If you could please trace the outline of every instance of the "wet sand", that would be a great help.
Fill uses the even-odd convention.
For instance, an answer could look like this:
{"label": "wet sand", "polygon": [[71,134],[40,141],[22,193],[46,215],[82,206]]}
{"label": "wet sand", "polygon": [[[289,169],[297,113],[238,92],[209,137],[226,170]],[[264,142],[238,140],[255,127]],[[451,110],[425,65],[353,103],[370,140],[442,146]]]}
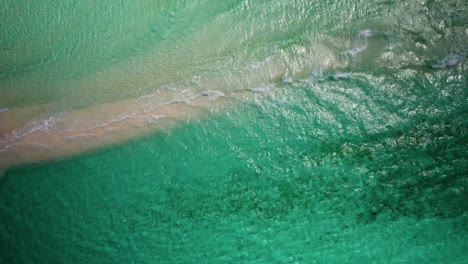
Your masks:
{"label": "wet sand", "polygon": [[136,98],[94,105],[74,110],[52,113],[52,105],[39,105],[20,108],[15,108],[0,112],[0,168],[3,169],[20,164],[54,159],[125,141],[158,130],[168,129],[179,123],[200,117],[205,113],[217,110],[227,104],[223,93],[216,91],[207,91],[194,95],[187,92],[178,93],[165,89]]}

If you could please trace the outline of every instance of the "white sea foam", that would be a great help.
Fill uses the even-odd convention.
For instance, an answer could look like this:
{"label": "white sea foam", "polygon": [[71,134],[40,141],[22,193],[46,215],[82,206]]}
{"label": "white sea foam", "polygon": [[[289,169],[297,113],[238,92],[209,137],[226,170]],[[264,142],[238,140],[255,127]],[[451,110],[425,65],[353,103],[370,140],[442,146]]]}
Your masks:
{"label": "white sea foam", "polygon": [[352,57],[356,57],[361,53],[365,51],[368,47],[368,38],[375,36],[376,36],[378,32],[369,29],[365,29],[358,32],[357,37],[355,41],[354,48],[346,50],[344,53],[345,54]]}
{"label": "white sea foam", "polygon": [[160,119],[166,117],[163,115],[147,115],[149,116],[145,116],[144,119],[146,123],[146,124],[150,124],[157,123]]}
{"label": "white sea foam", "polygon": [[225,94],[219,91],[213,90],[210,90],[202,92],[202,96],[204,96],[211,100],[214,100],[220,97],[226,96],[225,95]]}
{"label": "white sea foam", "polygon": [[314,70],[311,75],[307,78],[302,80],[301,81],[306,84],[311,85],[317,82],[317,81],[321,81],[325,79],[324,75],[322,70]]}
{"label": "white sea foam", "polygon": [[373,31],[369,29],[364,29],[366,30],[363,30],[358,33],[358,37],[367,38],[375,35],[374,31]]}
{"label": "white sea foam", "polygon": [[6,112],[10,110],[9,108],[0,108],[0,114],[2,112]]}
{"label": "white sea foam", "polygon": [[[170,96],[173,97],[166,101],[153,103],[151,99],[156,95],[163,92],[167,88],[163,88],[163,90],[158,90],[148,95],[137,98],[136,103],[136,107],[128,112],[103,119],[84,123],[83,121],[75,122],[71,128],[59,131],[62,132],[69,133],[78,132],[78,133],[94,129],[101,129],[105,128],[111,131],[114,124],[125,122],[132,119],[142,118],[145,122],[140,125],[155,123],[165,116],[163,115],[156,115],[152,112],[159,110],[158,109],[171,104],[184,103],[190,102],[190,101],[202,96],[206,97],[210,100],[215,100],[225,94],[223,92],[212,90],[205,91],[199,94],[195,95],[189,90],[183,90],[176,95]],[[90,134],[83,134],[78,137],[83,137],[90,136]],[[75,136],[67,137],[69,139],[75,138]]]}
{"label": "white sea foam", "polygon": [[263,84],[254,88],[250,89],[249,90],[256,93],[264,93],[272,91],[275,87],[275,85],[273,84]]}
{"label": "white sea foam", "polygon": [[261,61],[257,61],[250,64],[243,69],[253,70],[257,70],[265,67],[272,61],[272,57],[266,57],[265,59]]}
{"label": "white sea foam", "polygon": [[0,153],[5,152],[10,149],[14,147],[19,145],[19,141],[24,138],[35,132],[42,131],[47,133],[51,133],[56,130],[56,124],[61,121],[62,112],[61,114],[54,115],[46,118],[38,119],[32,121],[26,124],[25,126],[17,128],[6,134],[0,141]]}
{"label": "white sea foam", "polygon": [[141,95],[136,98],[137,101],[141,101],[149,99],[160,96],[161,94],[169,92],[175,92],[177,89],[178,88],[170,85],[165,85],[155,89],[151,92],[147,94]]}
{"label": "white sea foam", "polygon": [[447,56],[440,60],[436,63],[431,65],[433,67],[431,68],[442,69],[448,67],[454,66],[456,65],[465,59],[467,55],[463,50],[454,50],[454,51],[447,55]]}
{"label": "white sea foam", "polygon": [[13,139],[18,139],[23,138],[37,131],[48,131],[55,129],[55,125],[59,122],[61,121],[62,113],[55,115],[45,118],[34,120],[28,123],[23,127],[17,128],[10,132]]}
{"label": "white sea foam", "polygon": [[361,53],[365,51],[368,47],[367,41],[366,43],[362,45],[352,49],[345,51],[345,54],[350,56],[352,57],[356,57]]}
{"label": "white sea foam", "polygon": [[16,145],[18,144],[8,144],[6,145],[0,149],[0,153],[6,152],[7,150],[15,146]]}
{"label": "white sea foam", "polygon": [[332,75],[330,75],[330,78],[334,80],[345,79],[353,78],[352,77],[352,73],[344,72],[339,72],[337,73],[336,73]]}

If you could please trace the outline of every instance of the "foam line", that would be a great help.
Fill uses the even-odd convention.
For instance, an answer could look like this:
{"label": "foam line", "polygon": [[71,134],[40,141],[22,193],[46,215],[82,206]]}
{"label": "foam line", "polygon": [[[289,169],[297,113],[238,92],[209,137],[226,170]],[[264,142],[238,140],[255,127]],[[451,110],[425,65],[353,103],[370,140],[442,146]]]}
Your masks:
{"label": "foam line", "polygon": [[250,92],[259,93],[264,93],[272,91],[275,87],[275,85],[271,84],[264,84],[257,87],[248,90],[252,91]]}
{"label": "foam line", "polygon": [[335,73],[335,74],[330,76],[329,78],[333,80],[346,79],[352,78],[352,74],[351,73],[343,72],[344,73],[340,72],[339,73]]}
{"label": "foam line", "polygon": [[380,35],[379,32],[368,29],[365,29],[358,32],[355,42],[355,47],[351,49],[345,51],[344,54],[350,56],[354,58],[358,56],[361,53],[365,51],[368,47],[368,38],[373,37]]}
{"label": "foam line", "polygon": [[225,96],[225,94],[219,91],[211,90],[206,91],[202,92],[202,96],[208,97],[210,100],[214,100],[220,97]]}
{"label": "foam line", "polygon": [[467,55],[465,52],[457,50],[449,54],[445,57],[434,64],[430,65],[433,66],[431,67],[437,69],[441,69],[457,65],[465,59]]}

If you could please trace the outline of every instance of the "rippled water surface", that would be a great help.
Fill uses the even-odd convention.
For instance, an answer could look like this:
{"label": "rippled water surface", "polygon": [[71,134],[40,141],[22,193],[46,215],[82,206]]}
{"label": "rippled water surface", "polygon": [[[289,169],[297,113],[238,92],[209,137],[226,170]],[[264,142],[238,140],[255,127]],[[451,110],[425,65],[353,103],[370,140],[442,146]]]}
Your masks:
{"label": "rippled water surface", "polygon": [[316,0],[246,1],[98,1],[7,1],[0,4],[0,263],[411,263],[465,263],[468,250],[468,145],[467,99],[468,11],[465,1],[320,1]]}

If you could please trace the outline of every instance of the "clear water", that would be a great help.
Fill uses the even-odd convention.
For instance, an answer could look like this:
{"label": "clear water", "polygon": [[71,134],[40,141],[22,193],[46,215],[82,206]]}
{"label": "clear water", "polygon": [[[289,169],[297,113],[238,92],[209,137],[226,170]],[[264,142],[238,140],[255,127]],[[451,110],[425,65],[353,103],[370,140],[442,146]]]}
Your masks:
{"label": "clear water", "polygon": [[[69,1],[57,3],[3,1],[0,10],[0,93],[0,159],[4,160],[0,183],[0,263],[466,263],[468,248],[468,155],[467,90],[468,10],[465,1],[195,1],[141,1],[132,4],[121,1]],[[85,140],[71,138],[81,131],[88,133]]]}

